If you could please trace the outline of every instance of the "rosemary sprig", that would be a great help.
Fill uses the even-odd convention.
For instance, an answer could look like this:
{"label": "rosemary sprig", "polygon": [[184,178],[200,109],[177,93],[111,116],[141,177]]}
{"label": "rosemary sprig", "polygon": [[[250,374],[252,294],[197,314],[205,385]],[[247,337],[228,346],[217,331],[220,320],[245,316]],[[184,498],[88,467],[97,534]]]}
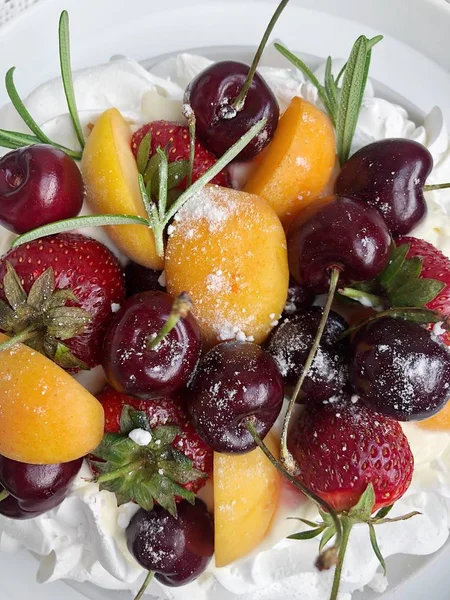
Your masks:
{"label": "rosemary sprig", "polygon": [[[15,85],[14,78],[15,66],[7,71],[5,78],[5,87],[12,104],[17,112],[34,135],[30,135],[12,131],[0,130],[0,146],[13,149],[38,143],[48,144],[63,151],[74,159],[80,160],[83,152],[69,148],[55,142],[48,137],[29,112],[19,94]],[[69,27],[69,20],[67,11],[63,11],[60,16],[59,31],[59,45],[61,74],[69,112],[79,141],[82,149],[84,146],[84,138],[76,104],[70,62]]]}
{"label": "rosemary sprig", "polygon": [[61,14],[59,24],[59,50],[61,74],[68,108],[77,137],[81,147],[84,148],[85,140],[81,125],[77,108],[73,83],[70,54],[70,43],[69,20],[68,12],[65,9]]}
{"label": "rosemary sprig", "polygon": [[[320,99],[336,130],[338,156],[341,164],[345,163],[349,156],[367,82],[371,59],[372,48],[383,39],[383,36],[377,36],[371,39],[361,35],[353,46],[349,59],[335,79],[332,73],[332,57],[327,58],[325,71],[324,84],[322,85],[309,67],[299,58],[283,46],[277,43],[275,45],[276,49],[304,74],[316,88]],[[343,79],[341,88],[338,87],[341,79]]]}

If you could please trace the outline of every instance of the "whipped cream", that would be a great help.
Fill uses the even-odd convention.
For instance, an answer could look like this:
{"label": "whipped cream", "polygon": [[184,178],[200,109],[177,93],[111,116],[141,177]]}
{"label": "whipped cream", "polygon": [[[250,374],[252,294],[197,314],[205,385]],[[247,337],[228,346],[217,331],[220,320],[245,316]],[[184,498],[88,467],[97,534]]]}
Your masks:
{"label": "whipped cream", "polygon": [[[13,521],[0,516],[0,551],[15,551],[24,548],[34,553],[40,562],[37,578],[40,583],[63,579],[91,582],[106,589],[138,590],[145,575],[126,548],[125,530],[137,507],[130,503],[118,508],[114,495],[89,482],[90,472],[85,464],[67,499],[56,509],[30,521]],[[216,569],[213,563],[197,581],[183,588],[166,588],[153,581],[148,591],[153,599],[236,600],[327,600],[329,593],[332,573],[318,573],[313,566],[318,550],[318,541],[290,542],[286,537],[303,526],[287,517],[317,518],[316,509],[286,484],[270,535],[252,555],[226,568]],[[113,106],[119,109],[134,128],[151,120],[165,119],[183,122],[182,111],[183,90],[193,77],[211,63],[207,58],[185,54],[181,54],[160,64],[150,73],[129,58],[115,57],[107,64],[79,71],[74,74],[74,85],[82,124],[85,129],[105,110]],[[413,482],[406,495],[395,506],[393,514],[398,515],[417,510],[423,514],[413,520],[377,527],[379,545],[385,558],[398,553],[423,555],[430,554],[442,547],[448,538],[450,514],[450,434],[425,431],[413,424],[404,424],[404,430],[410,442],[416,464]],[[441,109],[434,108],[419,128],[412,122],[403,108],[375,96],[373,84],[368,83],[354,141],[354,151],[373,141],[389,137],[404,137],[416,140],[428,147],[433,156],[435,166],[429,183],[450,181],[450,151],[447,131]],[[40,86],[24,102],[36,120],[50,137],[63,144],[76,148],[77,141],[70,122],[60,79],[56,79]],[[351,600],[352,592],[368,585],[381,593],[386,587],[388,581],[377,572],[378,562],[369,544],[367,527],[354,527],[343,573],[340,600]],[[427,193],[428,215],[413,234],[429,241],[450,257],[450,190]],[[292,97],[298,95],[320,106],[315,88],[295,69],[267,67],[260,69],[284,111]],[[0,128],[26,132],[26,127],[9,104],[0,110]],[[97,392],[104,382],[103,370],[99,367],[77,377],[91,392]],[[8,249],[14,235],[0,227],[0,253]],[[82,230],[103,242],[118,253],[100,228]],[[241,169],[236,177],[242,184],[248,171]],[[210,499],[211,489],[207,487],[201,494],[206,500]],[[323,77],[323,65],[315,72],[319,79]],[[335,67],[338,71],[342,63],[335,61]]]}

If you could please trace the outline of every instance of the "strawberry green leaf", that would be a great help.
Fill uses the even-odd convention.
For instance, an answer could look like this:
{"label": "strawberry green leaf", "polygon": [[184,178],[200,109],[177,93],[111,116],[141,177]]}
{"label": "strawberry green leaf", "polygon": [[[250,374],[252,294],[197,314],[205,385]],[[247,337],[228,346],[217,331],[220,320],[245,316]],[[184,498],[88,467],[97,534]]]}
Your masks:
{"label": "strawberry green leaf", "polygon": [[8,331],[13,332],[15,324],[14,311],[4,302],[0,299],[0,329],[4,331]]}
{"label": "strawberry green leaf", "polygon": [[383,569],[384,575],[386,575],[386,564],[384,558],[381,553],[378,543],[374,526],[372,523],[369,523],[369,532],[371,544],[375,554],[379,560],[380,564]]}
{"label": "strawberry green leaf", "polygon": [[376,514],[375,516],[375,520],[380,519],[387,517],[389,513],[390,513],[394,506],[394,504],[392,504],[392,505],[381,508]]}
{"label": "strawberry green leaf", "polygon": [[319,535],[324,531],[325,527],[326,526],[322,526],[315,529],[310,530],[302,532],[288,536],[288,539],[297,540],[306,540],[313,539]]}
{"label": "strawberry green leaf", "polygon": [[7,262],[6,271],[3,282],[4,291],[7,301],[13,310],[17,310],[21,306],[27,302],[27,296],[20,280],[15,270],[9,262]]}
{"label": "strawberry green leaf", "polygon": [[395,277],[393,281],[391,279],[391,285],[388,289],[388,291],[392,291],[392,289],[396,289],[400,288],[404,285],[414,281],[418,278],[422,270],[423,259],[417,256],[405,260]]}
{"label": "strawberry green leaf", "polygon": [[331,540],[336,534],[336,531],[334,526],[330,526],[325,529],[325,530],[321,538],[319,546],[319,554],[320,552],[321,554],[325,547]]}
{"label": "strawberry green leaf", "polygon": [[55,283],[54,272],[52,268],[49,268],[35,280],[29,292],[27,300],[27,304],[37,309],[52,296],[55,288]]}
{"label": "strawberry green leaf", "polygon": [[150,129],[143,138],[139,145],[137,155],[137,165],[139,173],[143,175],[145,174],[149,161],[150,151],[151,153],[151,146],[152,134]]}
{"label": "strawberry green leaf", "polygon": [[397,276],[405,261],[410,248],[410,244],[405,244],[397,247],[394,245],[391,255],[389,263],[379,277],[379,282],[381,286],[387,289],[390,289],[390,284],[395,278]]}
{"label": "strawberry green leaf", "polygon": [[166,426],[162,427],[157,427],[151,431],[155,442],[159,442],[160,445],[164,446],[172,444],[175,439],[180,433],[179,427],[175,426]]}
{"label": "strawberry green leaf", "polygon": [[71,351],[67,346],[63,344],[58,342],[55,347],[54,352],[52,356],[52,360],[60,366],[65,369],[76,369],[89,370],[88,365],[74,355]]}
{"label": "strawberry green leaf", "polygon": [[374,488],[372,483],[370,483],[364,492],[355,506],[351,508],[348,514],[348,518],[353,522],[368,522],[371,517],[375,503],[375,493]]}
{"label": "strawberry green leaf", "polygon": [[50,337],[56,338],[62,340],[67,340],[72,338],[81,333],[89,323],[91,321],[91,317],[89,313],[83,309],[76,307],[68,307],[64,306],[53,309],[43,315],[42,322],[46,329],[47,333]]}
{"label": "strawberry green leaf", "polygon": [[429,279],[416,279],[405,284],[391,292],[390,299],[392,306],[411,307],[422,307],[433,300],[445,287],[444,283],[440,281]]}
{"label": "strawberry green leaf", "polygon": [[120,421],[120,429],[121,433],[127,435],[135,429],[143,429],[147,431],[151,431],[150,423],[146,414],[144,411],[138,411],[131,407],[132,406],[125,405],[122,410]]}
{"label": "strawberry green leaf", "polygon": [[297,517],[288,517],[288,520],[294,520],[299,521],[303,523],[309,527],[314,528],[315,528],[319,527],[323,525],[323,523],[321,523],[310,521],[309,520]]}

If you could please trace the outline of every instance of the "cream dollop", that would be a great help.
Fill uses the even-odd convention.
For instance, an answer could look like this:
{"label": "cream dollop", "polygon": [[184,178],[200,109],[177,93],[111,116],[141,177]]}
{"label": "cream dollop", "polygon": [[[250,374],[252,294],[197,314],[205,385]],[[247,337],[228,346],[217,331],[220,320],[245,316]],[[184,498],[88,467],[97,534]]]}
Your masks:
{"label": "cream dollop", "polygon": [[[47,582],[62,578],[91,582],[105,588],[137,591],[145,575],[126,548],[125,529],[137,508],[133,503],[118,507],[114,496],[88,481],[90,473],[85,465],[67,499],[56,509],[30,521],[15,521],[0,517],[0,550],[13,551],[23,546],[40,557],[38,581]],[[154,581],[148,591],[154,598],[180,600],[191,597],[201,600],[286,600],[325,600],[329,595],[331,573],[318,573],[313,566],[318,547],[317,541],[297,542],[286,540],[286,536],[298,530],[298,522],[286,519],[293,516],[314,519],[318,516],[313,506],[285,487],[282,501],[270,535],[253,555],[226,568],[216,569],[213,564],[197,581],[184,588],[166,589]],[[85,131],[101,112],[113,106],[121,110],[133,127],[152,120],[163,119],[182,121],[182,92],[192,78],[212,62],[207,59],[187,54],[181,54],[159,65],[150,74],[133,60],[122,57],[114,58],[110,63],[75,72],[74,82],[80,115]],[[393,514],[398,515],[417,510],[423,514],[415,520],[377,527],[379,543],[385,558],[398,553],[423,555],[433,553],[447,541],[450,512],[450,434],[425,431],[411,423],[403,426],[410,442],[416,462],[413,484],[405,497],[396,504]],[[368,84],[355,137],[353,150],[378,139],[389,137],[406,137],[417,140],[428,147],[433,156],[435,167],[429,182],[450,181],[450,151],[446,126],[440,108],[433,109],[419,128],[412,122],[404,109],[374,95],[373,85]],[[60,80],[56,79],[41,86],[28,96],[25,104],[49,136],[62,143],[76,148],[76,139],[70,123]],[[387,581],[376,573],[378,563],[369,544],[366,527],[361,526],[354,529],[344,569],[341,600],[350,600],[352,592],[368,584],[379,591],[384,589]],[[428,216],[413,234],[430,241],[450,257],[450,191],[427,193]],[[299,95],[320,106],[315,88],[293,69],[267,66],[260,69],[284,110],[293,96]],[[0,108],[0,127],[27,131],[11,106]],[[79,376],[83,384],[94,393],[101,387],[104,377],[101,367]],[[0,252],[4,252],[13,238],[12,234],[0,227]],[[98,229],[82,231],[105,242],[114,250],[106,235]],[[320,79],[324,71],[322,66],[316,71]],[[340,62],[335,60],[335,68],[340,69]]]}

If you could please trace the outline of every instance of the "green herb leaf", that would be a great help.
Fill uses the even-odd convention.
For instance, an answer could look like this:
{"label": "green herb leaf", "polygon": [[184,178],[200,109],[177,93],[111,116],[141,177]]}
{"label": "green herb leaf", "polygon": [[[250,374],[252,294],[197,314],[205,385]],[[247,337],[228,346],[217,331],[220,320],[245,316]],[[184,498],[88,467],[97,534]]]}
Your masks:
{"label": "green herb leaf", "polygon": [[160,158],[158,173],[159,177],[158,210],[160,223],[164,218],[165,213],[167,205],[168,179],[168,161],[166,153],[160,148],[157,148],[157,153]]}
{"label": "green herb leaf", "polygon": [[40,143],[41,141],[38,137],[30,135],[7,130],[0,129],[0,146],[7,148],[14,149]]}
{"label": "green herb leaf", "polygon": [[[149,160],[147,166],[143,175],[144,182],[146,186],[150,183],[153,188],[153,179],[158,172],[159,168],[159,164],[161,159],[159,153],[155,153],[157,154],[152,155]],[[155,186],[156,188],[159,186]]]}
{"label": "green herb leaf", "polygon": [[322,533],[325,529],[325,526],[321,526],[321,527],[303,532],[302,532],[288,536],[288,539],[297,540],[307,540],[312,539],[316,537]]}
{"label": "green herb leaf", "polygon": [[93,227],[117,225],[143,225],[149,227],[150,223],[145,219],[141,217],[133,215],[106,214],[104,215],[97,215],[81,216],[54,222],[37,228],[19,236],[12,242],[12,248],[16,248],[21,245],[28,243],[40,238],[68,231],[89,227]]}
{"label": "green herb leaf", "polygon": [[184,115],[188,122],[189,133],[190,139],[190,148],[188,165],[187,180],[187,187],[191,187],[193,179],[193,174],[195,159],[196,130],[196,120],[195,113],[189,105],[185,105],[184,110]]}
{"label": "green herb leaf", "polygon": [[345,163],[349,157],[353,138],[356,128],[364,92],[367,81],[371,55],[368,46],[368,41],[365,36],[361,36],[354,45],[345,70],[336,124],[338,154],[341,165]]}
{"label": "green herb leaf", "polygon": [[378,543],[374,526],[372,523],[369,523],[369,532],[371,544],[375,554],[379,561],[381,566],[383,569],[384,575],[386,575],[386,564],[384,558],[381,553]]}
{"label": "green herb leaf", "polygon": [[324,88],[327,95],[330,109],[334,117],[335,121],[337,117],[338,107],[338,89],[332,74],[332,60],[329,55],[326,62],[325,75],[324,80],[325,84]]}
{"label": "green herb leaf", "polygon": [[151,148],[152,133],[150,129],[145,135],[141,141],[138,148],[137,157],[137,161],[138,171],[143,176],[148,166]]}
{"label": "green herb leaf", "polygon": [[77,108],[73,83],[70,55],[70,43],[69,20],[68,12],[65,10],[61,13],[59,25],[59,47],[61,74],[68,108],[77,137],[81,147],[84,148],[85,142]]}
{"label": "green herb leaf", "polygon": [[189,171],[189,160],[180,160],[169,163],[168,168],[168,173],[167,184],[168,190],[172,189],[179,185],[188,175]]}

